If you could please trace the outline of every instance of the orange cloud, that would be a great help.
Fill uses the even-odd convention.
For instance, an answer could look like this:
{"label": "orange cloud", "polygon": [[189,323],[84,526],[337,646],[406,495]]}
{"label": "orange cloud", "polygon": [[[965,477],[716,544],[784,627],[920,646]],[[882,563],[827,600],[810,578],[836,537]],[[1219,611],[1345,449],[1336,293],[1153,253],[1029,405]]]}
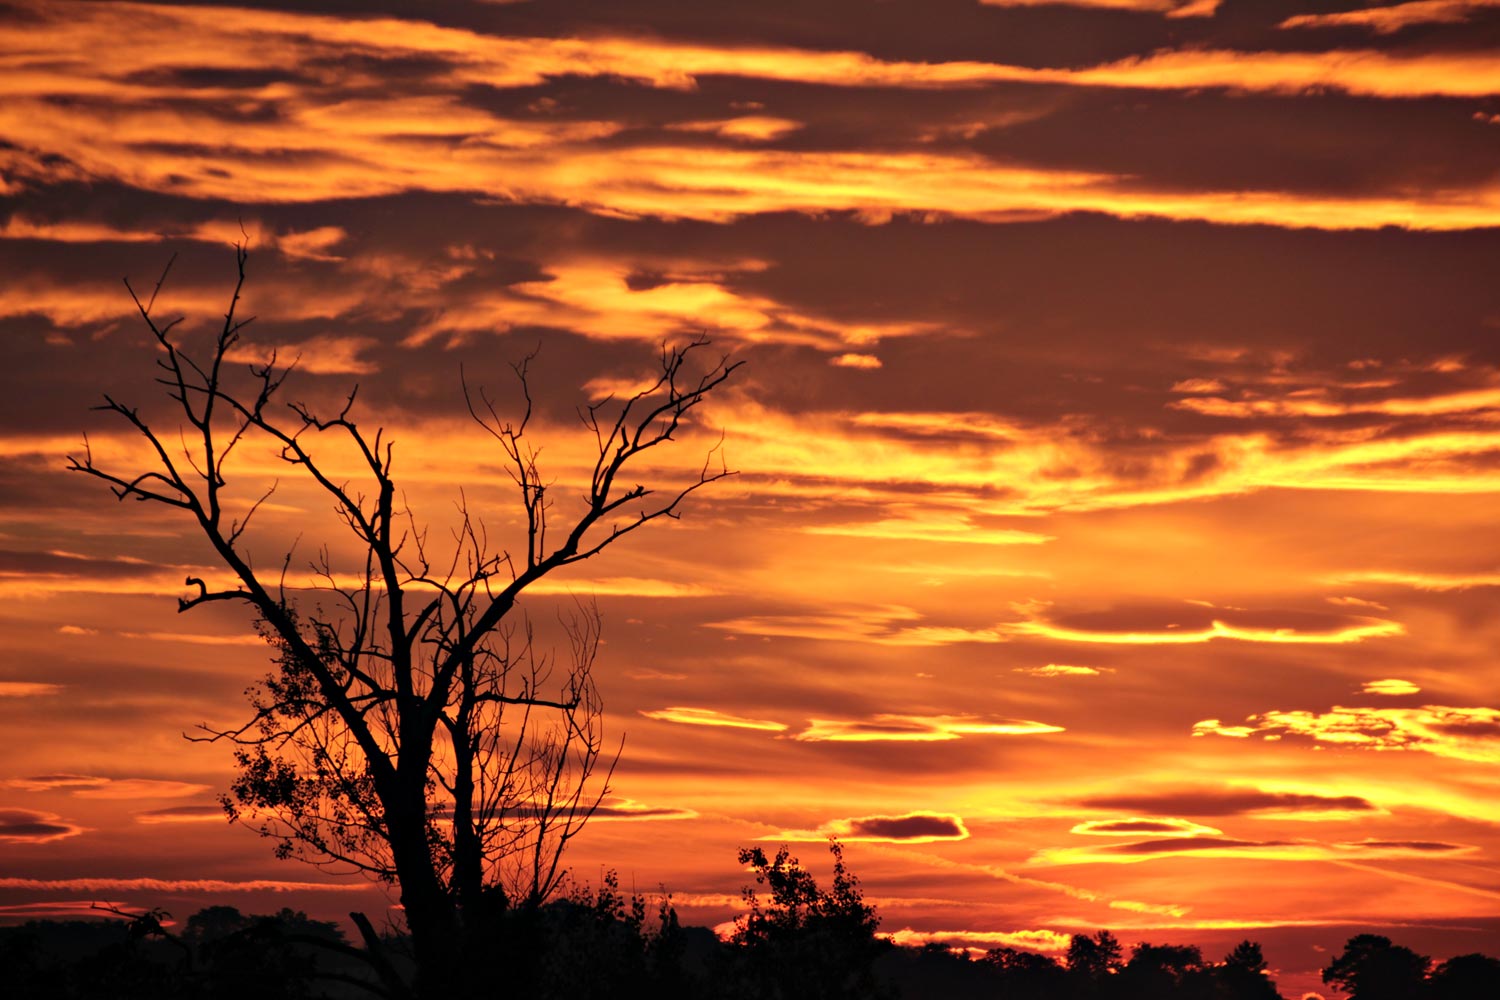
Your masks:
{"label": "orange cloud", "polygon": [[692,819],[699,815],[696,811],[684,808],[653,806],[630,799],[616,796],[607,796],[591,814],[590,821],[654,821]]}
{"label": "orange cloud", "polygon": [[729,119],[674,123],[668,127],[680,131],[710,133],[728,138],[746,141],[765,142],[781,138],[801,128],[803,123],[787,119],[764,116],[742,116]]}
{"label": "orange cloud", "polygon": [[218,805],[185,805],[142,811],[134,814],[135,822],[150,825],[210,822],[227,823],[227,818],[223,807]]}
{"label": "orange cloud", "polygon": [[1161,817],[1130,817],[1121,819],[1093,820],[1080,823],[1071,828],[1070,832],[1075,834],[1101,836],[1117,836],[1121,835],[1182,837],[1187,836],[1218,836],[1222,834],[1221,830],[1179,818]]}
{"label": "orange cloud", "polygon": [[984,5],[1002,7],[1023,7],[1060,6],[1161,13],[1169,17],[1208,17],[1214,14],[1222,0],[979,0]]}
{"label": "orange cloud", "polygon": [[0,681],[0,698],[13,697],[32,697],[52,695],[60,693],[64,689],[63,685],[51,683],[22,681]]}
{"label": "orange cloud", "polygon": [[1421,689],[1418,685],[1406,680],[1390,678],[1391,679],[1381,679],[1364,682],[1361,687],[1361,693],[1396,696],[1403,695],[1409,695],[1419,693]]}
{"label": "orange cloud", "polygon": [[1218,735],[1241,738],[1256,736],[1273,740],[1290,735],[1310,738],[1317,742],[1380,751],[1417,751],[1454,759],[1485,763],[1500,763],[1500,709],[1439,706],[1430,705],[1417,708],[1350,708],[1335,706],[1325,714],[1302,711],[1272,711],[1250,716],[1243,726],[1226,726],[1214,718],[1193,724],[1193,736]]}
{"label": "orange cloud", "polygon": [[1464,23],[1484,9],[1500,8],[1500,0],[1412,0],[1410,2],[1323,14],[1306,14],[1293,16],[1279,23],[1280,28],[1306,28],[1362,26],[1382,34],[1394,33],[1412,25]]}
{"label": "orange cloud", "polygon": [[[16,844],[42,844],[70,838],[84,832],[84,828],[63,820],[54,813],[22,809],[0,808],[0,842]],[[7,881],[0,878],[0,885]]]}
{"label": "orange cloud", "polygon": [[1290,628],[1239,626],[1215,619],[1206,628],[1113,631],[1076,628],[1058,625],[1036,617],[1021,621],[997,625],[995,630],[1007,635],[1044,638],[1053,640],[1097,644],[1150,645],[1178,645],[1206,643],[1218,639],[1277,644],[1344,644],[1360,642],[1366,639],[1402,635],[1405,631],[1400,623],[1377,619],[1360,619],[1358,623],[1321,631],[1309,631]]}
{"label": "orange cloud", "polygon": [[0,785],[30,791],[66,791],[79,798],[105,799],[176,798],[199,794],[209,790],[209,786],[181,781],[137,778],[112,778],[73,774],[50,774],[4,780]]}
{"label": "orange cloud", "polygon": [[808,841],[827,841],[831,836],[846,842],[923,843],[969,839],[969,833],[961,817],[951,814],[923,812],[911,812],[897,816],[878,815],[831,820],[810,831],[791,830],[758,838],[763,840]]}
{"label": "orange cloud", "polygon": [[1031,951],[1054,952],[1066,952],[1073,935],[1044,929],[1027,929],[1012,931],[947,930],[933,931],[918,931],[907,927],[888,934],[892,942],[901,947],[916,947],[933,942],[951,945],[974,945],[987,948],[1008,947]]}
{"label": "orange cloud", "polygon": [[1406,586],[1421,590],[1442,592],[1480,587],[1500,586],[1500,572],[1468,573],[1434,573],[1395,571],[1361,571],[1340,574],[1329,579],[1333,582],[1356,583],[1360,582]]}
{"label": "orange cloud", "polygon": [[784,731],[790,728],[785,724],[773,721],[748,718],[729,714],[710,709],[677,706],[654,710],[643,710],[638,713],[645,717],[658,720],[690,725],[722,727],[777,732]]}
{"label": "orange cloud", "polygon": [[318,335],[291,345],[275,345],[245,342],[226,353],[225,359],[232,362],[258,364],[264,364],[274,355],[279,365],[288,366],[313,374],[370,374],[379,370],[376,363],[359,355],[378,344],[373,338],[357,336],[344,337],[329,335]]}
{"label": "orange cloud", "polygon": [[965,516],[927,516],[927,517],[893,518],[870,522],[812,525],[803,529],[807,533],[856,537],[1001,545],[1025,544],[1030,545],[1040,544],[1053,540],[1053,536],[1025,530],[981,527]]}
{"label": "orange cloud", "polygon": [[[483,192],[512,200],[567,204],[605,213],[724,220],[758,212],[850,210],[874,221],[896,212],[939,213],[978,218],[1084,211],[1244,224],[1346,228],[1456,229],[1500,225],[1500,189],[1481,185],[1466,191],[1402,192],[1355,198],[1268,191],[1162,191],[1107,174],[1025,168],[958,153],[747,149],[728,119],[709,134],[728,137],[729,147],[695,149],[689,157],[673,145],[598,146],[621,128],[616,123],[509,119],[463,104],[459,94],[472,85],[518,88],[569,75],[619,77],[661,87],[692,88],[700,75],[728,74],[831,86],[970,87],[1013,81],[1081,86],[1188,90],[1210,87],[1292,93],[1328,89],[1375,97],[1489,96],[1500,92],[1500,66],[1484,52],[1397,56],[1377,51],[1294,52],[1172,51],[1081,69],[1034,68],[981,62],[893,62],[856,52],[718,47],[632,38],[502,38],[415,21],[339,18],[230,8],[148,8],[101,2],[63,19],[46,6],[8,28],[23,50],[39,53],[9,70],[0,89],[0,129],[18,146],[2,157],[14,161],[28,148],[65,158],[86,176],[109,177],[134,186],[246,203],[375,196],[413,190]],[[429,58],[435,64],[429,84],[450,94],[358,96],[340,93],[338,76],[314,68],[348,53]],[[173,70],[256,67],[269,64],[328,74],[312,84],[270,83],[258,93],[204,87],[187,102],[169,81]],[[280,113],[271,120],[224,119],[215,101],[274,101]],[[328,243],[313,239],[288,251],[327,256]],[[771,127],[759,120],[737,129],[762,136]],[[108,62],[88,57],[108,49]]]}
{"label": "orange cloud", "polygon": [[370,888],[366,883],[333,883],[255,879],[240,881],[212,879],[98,878],[47,879],[18,877],[0,877],[0,889],[47,891],[108,892],[136,891],[149,892],[195,892],[214,893],[252,891],[291,892],[363,892]]}
{"label": "orange cloud", "polygon": [[1114,668],[1100,668],[1049,663],[1043,666],[1028,668],[1013,668],[1015,672],[1040,677],[1083,676],[1097,676],[1105,672],[1114,673]]}
{"label": "orange cloud", "polygon": [[1323,399],[1300,397],[1231,400],[1214,396],[1193,396],[1168,404],[1173,408],[1219,417],[1243,418],[1265,416],[1297,417],[1340,417],[1358,414],[1380,414],[1400,416],[1428,416],[1486,412],[1500,407],[1500,388],[1482,388],[1423,397],[1374,399],[1350,402],[1339,402]]}
{"label": "orange cloud", "polygon": [[924,647],[966,643],[992,644],[1005,641],[1005,636],[995,629],[978,629],[910,624],[920,620],[920,615],[911,609],[899,607],[875,607],[862,611],[835,611],[823,614],[799,615],[760,615],[705,623],[707,627],[738,634],[800,638],[830,641],[857,641],[897,647]]}
{"label": "orange cloud", "polygon": [[905,322],[850,324],[797,312],[769,298],[739,291],[731,287],[738,277],[765,268],[765,263],[751,260],[724,266],[701,262],[581,261],[551,263],[546,279],[519,283],[507,289],[472,297],[459,304],[434,301],[434,316],[417,327],[403,342],[417,348],[440,336],[455,336],[528,326],[564,326],[598,339],[660,340],[706,332],[745,341],[799,343],[830,350],[849,344],[869,344],[888,338],[920,335],[938,329],[934,324]]}
{"label": "orange cloud", "polygon": [[686,598],[712,596],[722,592],[711,585],[658,579],[631,577],[599,577],[559,580],[546,579],[527,587],[527,593],[535,595],[561,595],[626,596],[656,598]]}
{"label": "orange cloud", "polygon": [[1188,856],[1211,858],[1253,858],[1283,861],[1336,861],[1348,859],[1379,859],[1449,857],[1477,852],[1474,846],[1433,841],[1396,841],[1372,840],[1344,843],[1322,843],[1310,841],[1250,841],[1210,836],[1188,836],[1093,847],[1044,849],[1032,857],[1028,864],[1040,866],[1105,863],[1127,864],[1162,858]]}
{"label": "orange cloud", "polygon": [[977,735],[1032,735],[1064,732],[1063,727],[1028,720],[1002,719],[987,720],[971,715],[931,715],[878,714],[868,719],[810,719],[807,728],[791,738],[801,742],[871,742],[886,741],[909,742],[937,742],[954,740]]}
{"label": "orange cloud", "polygon": [[1113,900],[1108,904],[1110,908],[1131,912],[1153,914],[1177,917],[1181,917],[1192,911],[1191,907],[1168,904],[1157,904],[1128,900]]}

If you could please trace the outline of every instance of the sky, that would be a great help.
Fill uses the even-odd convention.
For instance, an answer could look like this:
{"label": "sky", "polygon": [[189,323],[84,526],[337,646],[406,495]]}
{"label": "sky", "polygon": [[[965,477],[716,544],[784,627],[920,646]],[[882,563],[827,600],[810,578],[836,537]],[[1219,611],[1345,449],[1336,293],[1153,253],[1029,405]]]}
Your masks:
{"label": "sky", "polygon": [[[510,363],[530,353],[543,467],[569,497],[593,447],[576,410],[639,383],[666,343],[701,334],[742,364],[650,474],[695,475],[712,447],[737,474],[693,495],[678,522],[655,525],[548,582],[526,605],[538,622],[591,595],[605,620],[597,679],[621,757],[605,807],[568,856],[583,879],[617,867],[627,888],[670,891],[684,923],[729,921],[746,879],[736,848],[785,843],[824,876],[831,833],[897,940],[1060,951],[1070,934],[1108,927],[1128,942],[1199,943],[1211,959],[1246,937],[1261,941],[1287,995],[1300,998],[1350,934],[1372,930],[1437,958],[1500,947],[1500,534],[1494,528],[1500,471],[1500,2],[1286,3],[1275,0],[917,0],[175,4],[4,1],[0,19],[0,920],[76,914],[101,901],[190,913],[204,905],[384,913],[393,901],[368,883],[273,859],[269,843],[225,822],[216,800],[235,774],[228,749],[183,736],[248,718],[243,691],[268,669],[268,654],[244,614],[214,605],[177,615],[182,578],[216,572],[210,550],[172,511],[117,501],[66,466],[83,445],[122,467],[143,461],[126,425],[92,409],[108,394],[168,422],[149,339],[121,279],[146,292],[176,256],[158,301],[189,347],[206,344],[234,288],[234,241],[249,244],[246,339],[231,360],[298,359],[288,397],[330,405],[358,384],[357,416],[395,441],[395,475],[416,518],[440,540],[461,496],[500,540],[514,539],[519,509],[498,453],[464,411],[460,376],[515,405]],[[242,505],[282,477],[250,540],[262,566],[349,554],[326,502],[261,454],[232,477]]]}

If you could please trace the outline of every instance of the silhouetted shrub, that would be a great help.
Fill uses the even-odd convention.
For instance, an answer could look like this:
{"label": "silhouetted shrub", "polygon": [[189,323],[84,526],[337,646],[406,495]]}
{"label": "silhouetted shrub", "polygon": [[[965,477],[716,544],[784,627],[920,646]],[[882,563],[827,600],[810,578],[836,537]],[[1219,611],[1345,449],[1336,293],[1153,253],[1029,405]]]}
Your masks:
{"label": "silhouetted shrub", "polygon": [[880,921],[873,907],[865,903],[856,877],[845,868],[842,845],[831,839],[829,849],[834,859],[834,875],[829,890],[819,889],[813,876],[783,847],[769,860],[760,847],[740,850],[739,862],[754,869],[757,884],[770,889],[770,903],[766,906],[752,886],[742,890],[749,911],[738,919],[732,942],[725,996],[763,1000],[861,1000],[885,995],[874,974],[873,962],[891,944],[875,936]]}

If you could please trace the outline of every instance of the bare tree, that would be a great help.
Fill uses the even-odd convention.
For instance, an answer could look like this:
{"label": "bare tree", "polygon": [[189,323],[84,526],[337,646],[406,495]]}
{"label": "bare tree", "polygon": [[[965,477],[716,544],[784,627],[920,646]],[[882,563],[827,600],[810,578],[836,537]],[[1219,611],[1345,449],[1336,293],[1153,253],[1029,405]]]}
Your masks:
{"label": "bare tree", "polygon": [[[227,812],[277,840],[277,855],[364,873],[398,887],[418,973],[408,985],[382,957],[370,921],[354,914],[389,992],[425,996],[467,995],[499,913],[542,902],[558,884],[562,851],[598,806],[614,766],[604,754],[599,698],[591,676],[599,639],[599,612],[584,602],[565,621],[570,661],[558,672],[517,602],[527,588],[558,569],[590,558],[653,520],[676,517],[685,497],[728,474],[714,447],[696,473],[672,486],[654,488],[627,480],[643,455],[672,440],[694,409],[740,365],[723,357],[698,364],[706,339],[662,349],[656,381],[625,398],[604,400],[579,412],[598,454],[579,503],[564,517],[527,434],[533,411],[526,360],[514,366],[521,394],[520,417],[506,420],[488,394],[463,385],[470,415],[496,443],[524,514],[524,551],[492,546],[482,519],[459,497],[457,526],[441,557],[396,490],[394,448],[381,429],[368,433],[355,422],[353,390],[330,416],[278,397],[290,367],[230,363],[248,320],[237,317],[245,276],[245,249],[237,246],[238,281],[208,357],[191,357],[153,310],[166,273],[147,300],[129,292],[159,347],[158,376],[179,415],[172,427],[156,427],[137,410],[107,395],[101,408],[130,423],[147,447],[151,465],[143,471],[121,472],[98,465],[87,441],[70,468],[107,482],[116,496],[171,507],[196,526],[234,582],[220,587],[192,577],[178,611],[220,602],[246,606],[275,652],[275,669],[250,693],[254,715],[244,726],[199,737],[234,742],[240,773],[225,801]],[[310,583],[288,584],[293,555],[284,548],[270,576],[256,562],[245,530],[276,486],[258,482],[252,495],[230,494],[230,458],[254,438],[269,441],[286,464],[328,498],[362,554],[353,573],[321,545]],[[340,480],[313,452],[331,438],[358,456],[358,478]]]}

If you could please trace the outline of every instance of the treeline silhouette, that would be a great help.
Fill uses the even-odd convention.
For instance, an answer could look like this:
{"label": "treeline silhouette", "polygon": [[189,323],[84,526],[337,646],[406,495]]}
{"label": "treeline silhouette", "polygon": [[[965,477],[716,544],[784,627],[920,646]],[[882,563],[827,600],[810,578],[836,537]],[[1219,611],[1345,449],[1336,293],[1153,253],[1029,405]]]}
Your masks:
{"label": "treeline silhouette", "polygon": [[[878,935],[879,918],[834,842],[834,877],[826,890],[783,848],[769,859],[759,847],[740,851],[740,861],[754,871],[757,885],[743,890],[746,908],[727,941],[706,928],[682,926],[667,895],[652,903],[639,894],[624,895],[613,871],[596,887],[575,885],[552,903],[509,911],[499,927],[483,978],[494,983],[493,995],[559,1000],[630,997],[690,1000],[967,1000],[1279,1000],[1259,945],[1247,940],[1216,961],[1194,946],[1140,943],[1128,950],[1108,930],[1074,937],[1061,959],[1009,947],[977,955],[934,942],[919,948],[899,947]],[[350,945],[337,925],[288,909],[266,916],[247,916],[231,906],[212,906],[189,917],[179,931],[160,909],[114,921],[37,921],[0,929],[0,994],[16,999],[252,1000],[391,996],[386,985],[408,969],[373,969],[368,951]],[[1500,959],[1474,953],[1439,963],[1375,934],[1352,937],[1322,973],[1331,990],[1357,1000],[1491,1000],[1500,995]],[[410,962],[409,940],[389,932],[382,961]]]}

